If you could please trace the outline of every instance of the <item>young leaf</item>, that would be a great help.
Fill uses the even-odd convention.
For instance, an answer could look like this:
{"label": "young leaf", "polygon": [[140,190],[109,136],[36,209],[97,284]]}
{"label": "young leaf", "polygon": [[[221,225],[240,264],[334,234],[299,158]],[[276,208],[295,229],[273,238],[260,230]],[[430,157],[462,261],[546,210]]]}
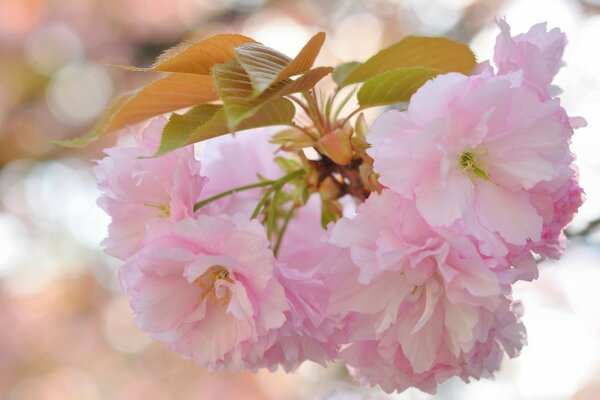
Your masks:
{"label": "young leaf", "polygon": [[328,224],[332,222],[335,222],[341,218],[343,210],[339,202],[335,200],[322,200],[321,205],[321,224],[324,229],[326,229]]}
{"label": "young leaf", "polygon": [[346,165],[350,163],[353,155],[350,137],[353,131],[338,130],[322,137],[317,143],[316,148],[323,154],[330,158],[334,162],[339,165]]}
{"label": "young leaf", "polygon": [[239,63],[235,59],[223,64],[218,64],[213,67],[213,75],[219,95],[224,104],[228,122],[231,128],[235,128],[243,121],[256,113],[260,105],[275,99],[297,92],[310,89],[315,86],[318,81],[331,72],[331,68],[327,67],[319,67],[309,71],[295,80],[288,79],[280,81],[273,85],[259,97],[255,97],[250,77]]}
{"label": "young leaf", "polygon": [[397,43],[379,52],[362,64],[356,67],[344,80],[340,86],[362,82],[381,73],[401,68],[414,67],[424,67],[438,70],[443,73],[450,72],[460,72],[464,74],[470,74],[476,63],[475,56],[469,47],[465,44],[453,41],[447,38],[433,37],[410,36]]}
{"label": "young leaf", "polygon": [[251,116],[256,110],[263,100],[253,96],[254,91],[249,76],[237,60],[233,59],[226,63],[222,64],[218,64],[213,67],[212,72],[219,96],[223,102],[229,126],[233,128],[243,120]]}
{"label": "young leaf", "polygon": [[[240,131],[250,129],[267,126],[282,125],[286,125],[290,124],[295,114],[295,108],[292,102],[283,98],[279,98],[266,103],[260,106],[254,114],[254,115],[240,123],[236,128],[236,131]],[[222,108],[215,113],[211,119],[204,124],[196,128],[187,139],[185,144],[189,144],[198,142],[226,134],[232,132],[228,124],[224,109]]]}
{"label": "young leaf", "polygon": [[142,71],[152,71],[175,72],[209,75],[213,65],[217,64],[224,63],[234,58],[234,49],[239,46],[248,43],[256,43],[253,39],[239,34],[220,34],[197,43],[188,43],[184,42],[169,49],[162,54],[150,68],[145,68],[125,67],[126,69]]}
{"label": "young leaf", "polygon": [[279,74],[287,65],[291,63],[292,59],[285,55],[275,50],[260,44],[251,44],[253,43],[240,46],[235,49],[236,59],[248,76],[252,89],[252,96],[258,96],[271,86],[276,80]]}
{"label": "young leaf", "polygon": [[[228,125],[225,111],[221,105],[205,104],[194,107],[183,115],[173,114],[163,130],[160,146],[154,156],[159,156],[181,147],[233,132]],[[260,106],[253,116],[240,124],[237,130],[243,130],[266,126],[290,124],[295,114],[295,107],[288,99],[277,99]]]}
{"label": "young leaf", "polygon": [[410,98],[425,82],[441,73],[441,71],[427,68],[413,67],[415,68],[401,68],[379,74],[374,77],[367,80],[358,91],[357,96],[361,108],[365,108],[377,106],[408,102]]}
{"label": "young leaf", "polygon": [[306,133],[294,128],[290,128],[281,131],[271,136],[270,143],[281,145],[281,149],[285,151],[298,151],[304,148],[314,146],[315,144],[315,140],[306,134]]}
{"label": "young leaf", "polygon": [[250,78],[254,96],[258,96],[276,83],[296,75],[302,74],[310,69],[319,53],[325,38],[325,34],[321,32],[311,38],[294,59],[292,59],[281,53],[268,47],[256,43],[243,44],[235,49],[236,58]]}
{"label": "young leaf", "polygon": [[333,71],[333,68],[329,67],[317,67],[308,71],[294,80],[288,82],[272,95],[272,97],[285,96],[313,88],[318,82]]}
{"label": "young leaf", "polygon": [[354,61],[353,62],[349,62],[341,64],[336,66],[332,74],[332,77],[335,83],[341,86],[341,85],[352,71],[362,63]]}
{"label": "young leaf", "polygon": [[274,158],[274,160],[281,170],[285,172],[286,174],[303,168],[303,166],[297,161],[293,159],[279,156]]}
{"label": "young leaf", "polygon": [[175,113],[171,115],[163,130],[161,138],[161,142],[155,156],[158,156],[178,148],[184,146],[189,138],[197,128],[205,124],[213,118],[218,111],[222,109],[222,105],[206,104],[201,104],[180,115]]}
{"label": "young leaf", "polygon": [[217,94],[211,77],[207,75],[183,74],[171,74],[166,77],[154,81],[134,91],[124,94],[117,99],[106,112],[98,124],[92,132],[79,138],[57,143],[66,147],[81,147],[95,140],[104,135],[109,134],[130,125],[144,120],[150,117],[177,110],[197,104],[217,100]]}
{"label": "young leaf", "polygon": [[325,40],[325,32],[319,32],[309,40],[290,64],[285,67],[285,69],[280,72],[276,80],[280,80],[300,74],[310,69],[314,63],[318,55]]}
{"label": "young leaf", "polygon": [[294,191],[292,197],[293,202],[296,207],[300,207],[305,205],[309,199],[311,194],[307,187],[307,183],[306,180],[300,180],[294,188]]}

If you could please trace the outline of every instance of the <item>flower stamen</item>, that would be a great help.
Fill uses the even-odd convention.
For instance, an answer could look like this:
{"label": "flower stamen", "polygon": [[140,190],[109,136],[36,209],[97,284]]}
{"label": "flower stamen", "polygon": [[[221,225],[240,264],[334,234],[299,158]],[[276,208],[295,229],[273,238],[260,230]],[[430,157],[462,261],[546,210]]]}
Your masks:
{"label": "flower stamen", "polygon": [[227,305],[231,297],[231,293],[228,289],[222,299],[218,299],[215,286],[218,280],[224,280],[230,283],[233,283],[229,272],[225,267],[218,265],[211,267],[198,278],[194,281],[196,284],[202,291],[200,295],[200,302],[204,301],[207,297],[211,296],[211,304],[215,304],[220,301],[225,305]]}
{"label": "flower stamen", "polygon": [[159,210],[160,212],[160,218],[165,219],[171,218],[170,217],[170,207],[168,203],[166,204],[156,204],[144,203],[144,206],[155,208]]}
{"label": "flower stamen", "polygon": [[475,153],[470,151],[465,151],[467,152],[462,153],[460,157],[460,164],[464,171],[467,172],[471,171],[478,177],[486,181],[490,181],[490,178],[482,167],[481,162]]}

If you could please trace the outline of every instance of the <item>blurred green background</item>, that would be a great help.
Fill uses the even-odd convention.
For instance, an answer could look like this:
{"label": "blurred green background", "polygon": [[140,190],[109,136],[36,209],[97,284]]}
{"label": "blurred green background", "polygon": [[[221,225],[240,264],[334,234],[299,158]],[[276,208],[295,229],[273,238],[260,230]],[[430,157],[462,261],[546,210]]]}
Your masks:
{"label": "blurred green background", "polygon": [[[0,0],[0,399],[14,400],[179,399],[260,400],[333,399],[560,400],[600,400],[600,235],[595,230],[600,212],[600,0],[310,0]],[[325,368],[307,363],[295,374],[274,373],[210,374],[152,342],[132,325],[128,302],[120,293],[115,277],[119,262],[102,254],[99,243],[105,235],[109,219],[95,204],[97,194],[91,164],[114,139],[106,139],[81,150],[60,149],[49,142],[87,133],[113,96],[152,78],[148,74],[123,71],[111,65],[147,66],[163,50],[183,40],[197,40],[217,33],[240,32],[292,56],[318,30],[329,35],[318,64],[331,65],[350,60],[360,61],[408,34],[443,35],[471,43],[480,60],[490,57],[497,32],[492,19],[506,16],[515,33],[527,30],[533,24],[544,20],[566,32],[570,42],[565,55],[566,64],[555,81],[565,90],[561,101],[571,115],[586,116],[589,126],[576,132],[572,150],[577,154],[587,201],[569,231],[573,237],[566,256],[558,263],[542,263],[539,281],[517,285],[515,297],[523,300],[530,344],[518,359],[505,362],[496,380],[465,385],[456,379],[443,384],[435,397],[414,390],[392,396],[352,385],[340,364]]]}

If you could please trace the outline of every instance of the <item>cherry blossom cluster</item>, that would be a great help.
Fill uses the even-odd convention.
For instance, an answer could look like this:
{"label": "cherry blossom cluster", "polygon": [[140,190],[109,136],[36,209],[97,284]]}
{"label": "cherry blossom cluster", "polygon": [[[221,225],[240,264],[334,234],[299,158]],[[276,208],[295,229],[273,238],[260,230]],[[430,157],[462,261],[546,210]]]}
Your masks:
{"label": "cherry blossom cluster", "polygon": [[553,79],[562,64],[565,34],[538,23],[527,33],[511,36],[508,24],[500,19],[493,62],[480,63],[476,74],[444,73],[425,83],[412,97],[406,109],[385,111],[368,129],[366,155],[371,159],[378,190],[370,190],[365,201],[347,193],[341,200],[344,216],[322,228],[320,193],[310,193],[304,206],[269,214],[281,228],[272,233],[261,210],[268,191],[280,187],[279,196],[294,196],[293,180],[310,179],[305,171],[281,171],[296,161],[271,140],[277,129],[269,128],[206,142],[201,150],[206,157],[198,161],[191,145],[154,158],[166,118],[157,117],[109,150],[95,168],[101,194],[99,205],[113,218],[104,245],[107,253],[125,261],[118,274],[124,291],[130,296],[137,326],[174,351],[210,370],[294,369],[307,360],[322,364],[341,358],[359,382],[380,386],[388,392],[414,387],[434,393],[437,384],[455,375],[467,380],[490,376],[498,369],[503,356],[516,357],[526,340],[521,303],[512,299],[511,288],[516,281],[536,279],[538,258],[559,258],[565,247],[564,229],[584,200],[569,147],[573,129],[586,124],[581,118],[570,118],[562,107]]}

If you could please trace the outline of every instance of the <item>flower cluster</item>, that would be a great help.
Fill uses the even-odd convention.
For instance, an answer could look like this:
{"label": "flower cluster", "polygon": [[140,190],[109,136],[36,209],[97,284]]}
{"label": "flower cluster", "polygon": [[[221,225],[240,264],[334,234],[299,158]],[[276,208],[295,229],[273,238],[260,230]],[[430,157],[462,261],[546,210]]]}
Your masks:
{"label": "flower cluster", "polygon": [[[574,128],[582,125],[582,120],[568,117],[551,82],[559,69],[566,38],[558,29],[547,31],[544,23],[512,38],[508,25],[501,20],[493,61],[480,64],[475,74],[446,73],[427,81],[411,98],[405,111],[386,110],[367,131],[361,118],[354,130],[343,121],[313,146],[319,156],[308,159],[296,135],[314,135],[310,127],[292,132],[266,129],[206,142],[201,166],[190,145],[160,157],[152,157],[159,145],[166,118],[155,118],[130,141],[110,149],[95,169],[102,195],[99,203],[112,217],[105,251],[125,261],[119,272],[122,287],[129,296],[139,327],[170,348],[206,368],[233,370],[281,367],[290,372],[307,359],[322,364],[341,358],[360,382],[380,386],[387,392],[414,387],[433,393],[438,383],[456,375],[467,381],[492,375],[504,355],[517,356],[525,342],[521,304],[512,299],[511,288],[516,281],[537,278],[536,256],[558,258],[566,245],[563,230],[584,200],[569,144]],[[307,104],[308,114],[319,111],[314,102]]]}

